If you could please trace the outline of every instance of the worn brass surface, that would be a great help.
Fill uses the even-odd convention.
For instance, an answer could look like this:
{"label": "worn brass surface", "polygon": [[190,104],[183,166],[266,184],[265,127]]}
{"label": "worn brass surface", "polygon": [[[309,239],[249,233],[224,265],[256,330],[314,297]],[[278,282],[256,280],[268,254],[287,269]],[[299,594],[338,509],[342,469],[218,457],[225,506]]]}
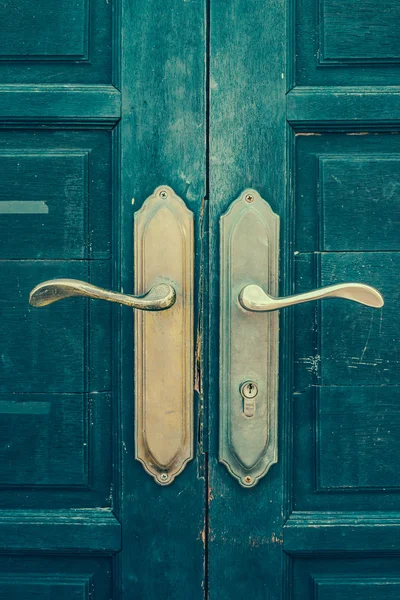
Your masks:
{"label": "worn brass surface", "polygon": [[381,308],[384,303],[383,298],[379,291],[372,287],[361,283],[342,283],[317,289],[309,292],[281,298],[275,298],[265,292],[262,288],[257,285],[248,285],[243,288],[239,295],[239,302],[244,309],[254,312],[262,312],[273,311],[293,305],[301,303],[329,298],[339,298],[351,300],[375,308]]}
{"label": "worn brass surface", "polygon": [[32,306],[39,307],[43,307],[65,298],[77,296],[94,298],[122,304],[133,308],[150,311],[161,311],[171,307],[176,302],[176,296],[174,288],[169,283],[161,283],[152,287],[149,291],[142,296],[137,296],[127,295],[110,291],[82,281],[73,279],[55,279],[40,283],[32,290],[29,297],[29,301]]}
{"label": "worn brass surface", "polygon": [[219,458],[243,487],[253,487],[277,459],[277,419],[279,316],[278,312],[254,314],[244,310],[238,303],[239,292],[249,283],[261,286],[274,296],[278,294],[279,218],[255,190],[245,190],[220,220],[220,438]]}
{"label": "worn brass surface", "polygon": [[160,485],[169,485],[192,457],[193,449],[193,254],[193,215],[172,189],[162,185],[146,200],[141,209],[135,215],[134,227],[135,275],[135,292],[139,294],[160,282],[160,276],[171,283],[176,292],[176,302],[170,310],[157,313],[135,312],[135,447],[136,457]]}

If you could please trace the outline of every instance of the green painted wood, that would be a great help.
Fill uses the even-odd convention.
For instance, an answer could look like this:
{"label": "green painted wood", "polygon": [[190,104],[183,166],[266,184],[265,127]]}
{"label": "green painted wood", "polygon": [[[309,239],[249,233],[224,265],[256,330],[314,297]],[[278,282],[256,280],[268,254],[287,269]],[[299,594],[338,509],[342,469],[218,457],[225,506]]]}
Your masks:
{"label": "green painted wood", "polygon": [[46,125],[60,126],[68,124],[80,125],[109,128],[118,122],[121,112],[121,94],[113,85],[76,85],[72,84],[58,85],[34,85],[22,84],[20,85],[0,85],[0,112],[1,126],[19,126],[23,128],[25,123],[42,127]]}
{"label": "green painted wood", "polygon": [[1,548],[1,553],[21,553],[25,554],[34,553],[92,553],[113,554],[121,550],[121,525],[110,510],[88,509],[75,509],[63,510],[3,510],[0,514],[0,534],[3,541]]}
{"label": "green painted wood", "polygon": [[398,554],[400,542],[400,517],[399,513],[371,512],[354,513],[330,512],[294,512],[287,521],[284,528],[284,550],[292,556],[327,555],[335,556],[337,553],[359,555],[383,555]]}
{"label": "green painted wood", "polygon": [[398,85],[400,80],[398,66],[400,58],[399,43],[394,24],[398,20],[399,6],[396,0],[385,0],[378,2],[371,0],[364,0],[360,2],[349,0],[344,5],[338,0],[290,0],[289,10],[295,12],[296,20],[293,36],[296,44],[296,51],[289,59],[295,63],[296,81],[298,85],[332,86],[341,85]]}
{"label": "green painted wood", "polygon": [[[286,72],[285,55],[285,11],[283,3],[252,0],[244,5],[239,0],[227,3],[211,0],[210,11],[210,154],[209,169],[210,191],[210,310],[209,401],[210,421],[209,528],[208,532],[209,584],[209,600],[230,600],[251,595],[255,598],[276,599],[286,593],[283,575],[286,560],[282,550],[281,535],[285,512],[285,502],[283,484],[285,477],[285,450],[281,447],[278,462],[254,488],[243,489],[218,461],[218,364],[217,343],[219,332],[219,218],[246,187],[255,188],[281,218],[281,270],[286,266],[290,220],[285,194],[285,143],[286,134],[285,111]],[[281,376],[279,445],[282,443],[282,427],[285,421],[285,410],[282,406],[285,396],[286,380]],[[287,321],[284,314],[279,326],[286,332]],[[281,292],[288,291],[283,270]],[[280,367],[285,370],[285,358]]]}
{"label": "green painted wood", "polygon": [[[400,498],[397,486],[398,422],[397,290],[396,286],[399,202],[396,175],[399,115],[398,74],[395,65],[399,56],[383,56],[394,39],[392,34],[383,42],[377,29],[394,32],[390,18],[398,9],[390,0],[383,9],[375,2],[358,3],[348,21],[342,19],[346,10],[333,11],[334,0],[289,2],[286,22],[279,3],[222,6],[211,1],[210,50],[210,202],[211,227],[210,262],[211,305],[210,352],[210,401],[213,408],[216,388],[217,359],[213,341],[217,336],[218,281],[214,273],[218,258],[217,220],[242,187],[257,187],[280,217],[283,228],[280,295],[344,281],[363,281],[381,288],[387,300],[381,312],[336,301],[294,307],[293,311],[282,312],[279,412],[279,462],[254,490],[239,490],[232,478],[225,477],[215,460],[218,414],[210,410],[209,598],[238,598],[250,593],[255,597],[282,600],[343,597],[381,598],[386,584],[394,598],[398,593],[398,565],[381,560],[399,552],[398,517]],[[282,40],[286,42],[288,61],[284,64]],[[339,559],[343,553],[349,558],[346,564]],[[281,28],[288,23],[287,36]],[[284,98],[285,80],[289,93]]]}
{"label": "green painted wood", "polygon": [[385,556],[379,557],[365,557],[361,559],[347,554],[342,557],[337,553],[334,558],[330,556],[317,558],[314,556],[310,558],[305,557],[294,561],[293,570],[293,584],[292,599],[297,600],[303,600],[303,598],[321,598],[325,600],[332,600],[338,598],[342,600],[350,598],[373,600],[381,600],[387,597],[391,600],[398,597],[399,588],[398,565],[398,557]]}
{"label": "green painted wood", "polygon": [[381,86],[367,87],[362,85],[356,86],[357,81],[353,81],[351,86],[336,86],[332,87],[324,86],[297,86],[289,92],[287,98],[287,110],[288,120],[298,131],[331,131],[337,128],[350,131],[367,131],[398,130],[400,118],[400,95],[398,86]]}
{"label": "green painted wood", "polygon": [[111,574],[112,570],[112,557],[93,555],[84,555],[79,553],[66,555],[15,555],[10,556],[0,555],[0,592],[3,597],[18,600],[41,600],[56,597],[65,600],[83,600],[91,596],[99,600],[109,600],[112,596]]}
{"label": "green painted wood", "polygon": [[[132,234],[133,214],[158,185],[170,185],[194,214],[195,236],[195,325],[199,324],[200,290],[202,207],[205,191],[205,126],[205,5],[203,1],[191,2],[152,0],[144,4],[136,0],[123,2],[122,21],[123,26],[121,84],[123,106],[119,133],[121,153],[120,171],[121,243],[119,248],[121,284],[125,292],[131,293],[133,289]],[[122,523],[122,550],[119,566],[121,576],[116,598],[129,600],[133,597],[148,600],[162,598],[166,600],[204,599],[205,579],[205,471],[201,425],[204,398],[198,393],[199,382],[193,392],[195,433],[194,458],[170,486],[159,487],[134,458],[133,361],[132,312],[121,311],[120,355],[121,399],[120,425],[122,462],[121,500],[115,510]],[[201,341],[195,331],[195,347]],[[196,372],[197,382],[202,375]]]}
{"label": "green painted wood", "polygon": [[113,43],[115,32],[115,18],[119,5],[101,0],[76,0],[72,2],[62,0],[56,6],[49,0],[41,0],[41,4],[33,4],[24,1],[17,5],[10,0],[6,0],[2,7],[2,37],[3,41],[0,51],[0,79],[3,84],[106,84],[111,83],[113,76]]}
{"label": "green painted wood", "polygon": [[[235,600],[251,593],[256,599],[290,600],[398,597],[399,586],[398,393],[398,227],[399,45],[396,26],[399,9],[396,0],[350,2],[338,8],[338,0],[238,1],[106,2],[99,0],[52,3],[44,0],[40,10],[26,3],[5,2],[0,60],[0,163],[3,185],[0,194],[0,270],[4,289],[0,299],[4,327],[0,335],[0,595],[18,600],[47,597],[72,598]],[[40,311],[28,307],[27,293],[38,281],[58,276],[77,277],[114,289],[133,290],[133,213],[159,184],[170,184],[195,214],[196,270],[195,458],[171,487],[158,488],[134,459],[132,311],[76,298]],[[245,187],[256,187],[281,219],[280,295],[350,279],[382,287],[386,302],[382,313],[335,300],[322,306],[304,305],[281,313],[279,421],[279,461],[253,490],[242,489],[218,462],[219,218]]]}

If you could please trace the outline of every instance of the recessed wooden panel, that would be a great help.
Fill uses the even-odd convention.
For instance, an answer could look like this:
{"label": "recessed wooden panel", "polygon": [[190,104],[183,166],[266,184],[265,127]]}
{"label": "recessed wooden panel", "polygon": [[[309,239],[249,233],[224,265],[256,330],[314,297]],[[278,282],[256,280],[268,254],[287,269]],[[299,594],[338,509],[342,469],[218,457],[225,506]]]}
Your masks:
{"label": "recessed wooden panel", "polygon": [[[38,282],[58,277],[67,277],[86,280],[90,278],[89,263],[82,261],[0,261],[0,276],[3,288],[0,303],[2,315],[7,322],[7,328],[0,328],[1,357],[0,362],[0,392],[71,393],[85,392],[91,385],[93,390],[109,389],[110,379],[111,307],[106,303],[96,304],[84,299],[70,299],[42,309],[31,307],[28,301],[29,292]],[[92,276],[97,283],[106,287],[109,283],[109,264],[99,264]],[[88,345],[89,334],[91,339],[90,350]]]}
{"label": "recessed wooden panel", "polygon": [[396,352],[399,329],[395,275],[399,268],[398,253],[349,252],[343,253],[330,252],[323,254],[304,253],[296,255],[296,293],[340,281],[366,281],[382,290],[385,297],[385,306],[379,311],[338,299],[295,306],[294,312],[295,376],[295,393],[293,397],[294,418],[293,475],[294,508],[301,511],[385,510],[392,511],[400,510],[400,495],[398,491],[397,455],[400,407],[398,357]]}
{"label": "recessed wooden panel", "polygon": [[108,600],[113,596],[112,587],[112,565],[110,557],[89,557],[82,554],[78,556],[6,556],[0,557],[0,597],[6,600],[13,598],[20,600],[48,600],[55,598],[62,600]]}
{"label": "recessed wooden panel", "polygon": [[112,394],[104,392],[89,394],[0,394],[0,506],[1,510],[18,507],[23,493],[24,509],[49,508],[109,507],[112,502],[112,483],[111,468],[112,462],[111,433],[112,423]]}
{"label": "recessed wooden panel", "polygon": [[46,598],[50,598],[56,595],[59,600],[88,600],[92,596],[89,592],[91,585],[90,577],[77,577],[49,576],[45,575],[41,576],[33,575],[19,576],[12,575],[8,576],[0,576],[0,597],[9,598],[15,597],[19,600],[42,600]]}
{"label": "recessed wooden panel", "polygon": [[2,41],[0,51],[0,59],[51,60],[56,58],[67,60],[80,60],[88,58],[89,27],[88,17],[89,0],[58,0],[56,4],[51,0],[42,0],[35,2],[16,3],[11,0],[6,0],[2,5]]}
{"label": "recessed wooden panel", "polygon": [[317,475],[316,490],[321,491],[338,490],[354,492],[363,489],[379,490],[384,491],[400,487],[400,472],[398,466],[398,446],[400,427],[400,388],[395,386],[389,389],[381,386],[375,387],[337,387],[318,387],[316,412]]}
{"label": "recessed wooden panel", "polygon": [[0,258],[80,259],[85,258],[106,258],[110,257],[111,237],[111,134],[105,131],[43,131],[35,132],[2,130],[0,134],[0,168],[2,175],[2,183],[0,191]]}
{"label": "recessed wooden panel", "polygon": [[361,559],[353,556],[345,557],[336,552],[334,558],[317,555],[313,557],[296,558],[293,562],[293,568],[291,577],[293,588],[292,600],[397,600],[400,596],[400,572],[398,558],[389,556],[381,557],[375,556]]}
{"label": "recessed wooden panel", "polygon": [[0,481],[2,505],[6,505],[7,488],[11,497],[14,489],[29,487],[31,491],[45,488],[92,489],[99,489],[103,474],[107,473],[110,460],[110,428],[111,424],[110,395],[106,393],[94,394],[0,394]]}
{"label": "recessed wooden panel", "polygon": [[380,577],[374,577],[346,578],[342,579],[332,578],[313,579],[314,589],[314,596],[315,600],[398,600],[400,593],[400,578],[397,580],[392,580]]}
{"label": "recessed wooden panel", "polygon": [[2,257],[14,257],[47,258],[51,257],[82,258],[87,250],[87,217],[89,196],[88,169],[88,152],[75,153],[71,152],[57,153],[19,153],[0,153],[0,168],[3,174],[0,196],[0,253]]}
{"label": "recessed wooden panel", "polygon": [[400,383],[399,357],[397,352],[400,329],[400,316],[398,308],[398,290],[396,282],[400,271],[400,254],[387,252],[366,253],[353,252],[349,253],[323,253],[320,257],[318,285],[322,286],[347,281],[364,282],[374,286],[381,291],[385,299],[384,308],[377,310],[346,301],[334,300],[321,303],[317,320],[318,325],[320,365],[319,370],[320,384],[325,385],[395,385]]}
{"label": "recessed wooden panel", "polygon": [[335,133],[298,134],[295,138],[295,162],[296,248],[297,252],[322,251],[379,251],[398,250],[400,246],[399,232],[400,222],[400,157],[398,136],[387,133]]}
{"label": "recessed wooden panel", "polygon": [[400,155],[357,155],[343,156],[319,156],[319,179],[318,183],[320,212],[320,248],[324,250],[400,250]]}
{"label": "recessed wooden panel", "polygon": [[8,83],[17,84],[31,83],[36,84],[66,83],[99,84],[112,83],[112,57],[113,3],[101,0],[59,0],[56,4],[50,0],[22,0],[18,3],[8,0],[2,3],[1,20],[2,42],[0,48],[0,77],[2,84]]}
{"label": "recessed wooden panel", "polygon": [[294,41],[291,58],[296,74],[296,84],[302,86],[379,85],[383,86],[400,84],[400,74],[397,67],[400,60],[400,43],[397,28],[400,17],[400,7],[397,0],[383,0],[379,3],[374,0],[292,0],[295,5],[292,9],[296,17],[293,21],[297,25],[293,30]]}
{"label": "recessed wooden panel", "polygon": [[333,61],[341,64],[374,62],[381,63],[386,61],[395,62],[400,61],[400,38],[398,34],[398,23],[400,19],[400,5],[398,0],[382,0],[378,2],[374,0],[345,0],[320,0],[320,64]]}
{"label": "recessed wooden panel", "polygon": [[76,394],[58,394],[53,396],[43,394],[0,395],[0,486],[59,486],[88,486],[88,466],[87,462],[88,446],[87,416],[89,403],[86,395]]}

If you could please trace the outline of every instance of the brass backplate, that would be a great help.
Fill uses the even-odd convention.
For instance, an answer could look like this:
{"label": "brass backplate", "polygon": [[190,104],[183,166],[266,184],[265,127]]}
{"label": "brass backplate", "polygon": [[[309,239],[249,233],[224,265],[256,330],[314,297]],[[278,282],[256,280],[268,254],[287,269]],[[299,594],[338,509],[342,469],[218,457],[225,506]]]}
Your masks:
{"label": "brass backplate", "polygon": [[271,465],[277,462],[277,441],[279,330],[279,312],[252,313],[241,307],[238,300],[240,292],[246,285],[257,284],[273,296],[278,296],[279,230],[279,218],[255,190],[246,189],[220,219],[220,443],[219,458],[243,487],[252,487],[266,474]]}
{"label": "brass backplate", "polygon": [[135,294],[143,294],[154,285],[165,282],[171,284],[176,292],[176,303],[170,308],[161,312],[135,311],[135,456],[159,485],[169,485],[193,456],[193,263],[194,259],[193,238],[193,214],[169,186],[160,186],[144,203],[141,209],[135,214],[134,226],[135,278]]}

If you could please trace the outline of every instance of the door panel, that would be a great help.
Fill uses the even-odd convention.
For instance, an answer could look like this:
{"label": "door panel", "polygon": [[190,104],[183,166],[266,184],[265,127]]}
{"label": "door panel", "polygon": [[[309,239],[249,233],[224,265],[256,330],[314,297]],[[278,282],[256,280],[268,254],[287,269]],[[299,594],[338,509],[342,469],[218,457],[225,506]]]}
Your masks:
{"label": "door panel", "polygon": [[0,422],[0,523],[1,553],[0,596],[18,598],[41,598],[55,596],[68,598],[110,598],[114,582],[112,557],[121,547],[120,525],[113,511],[113,418],[115,398],[112,376],[113,317],[110,306],[75,300],[43,311],[34,310],[28,303],[29,290],[39,281],[61,276],[81,278],[110,288],[113,277],[113,216],[118,199],[113,192],[113,128],[120,117],[119,91],[112,86],[112,6],[105,2],[62,2],[56,6],[44,0],[37,4],[6,2],[2,7],[2,46],[0,60],[0,164],[3,185],[0,195],[0,255],[2,326],[1,331]]}
{"label": "door panel", "polygon": [[[295,38],[296,44],[296,84],[302,86],[379,85],[398,85],[400,80],[398,65],[400,58],[400,42],[395,30],[395,24],[399,17],[400,8],[397,0],[385,0],[381,3],[374,0],[351,0],[343,3],[339,0],[289,0],[289,9],[291,14],[296,16]],[[294,61],[294,53],[288,59]]]}
{"label": "door panel", "polygon": [[203,260],[206,240],[206,169],[205,54],[206,26],[204,1],[190,2],[155,0],[144,3],[136,0],[123,3],[122,20],[123,29],[121,77],[122,103],[122,118],[116,135],[120,136],[121,202],[121,243],[118,257],[122,289],[131,294],[133,290],[133,263],[132,216],[159,185],[169,185],[194,214],[195,263],[194,282],[194,308],[195,388],[193,392],[194,412],[194,457],[172,484],[164,487],[158,486],[139,462],[134,460],[134,443],[133,320],[132,310],[121,310],[121,328],[119,333],[121,397],[122,502],[114,508],[122,522],[121,585],[118,598],[152,600],[163,598],[174,600],[203,599],[205,591],[205,483],[206,479],[203,382],[207,380],[203,365],[203,328],[201,299],[206,277]]}
{"label": "door panel", "polygon": [[[290,294],[287,266],[288,234],[290,223],[289,205],[285,196],[285,90],[285,10],[283,4],[253,0],[244,4],[237,0],[227,3],[211,0],[210,7],[210,266],[210,311],[209,358],[210,372],[209,395],[210,417],[209,526],[208,533],[209,563],[209,598],[224,600],[249,596],[266,599],[283,597],[282,572],[285,566],[281,535],[283,520],[284,490],[282,480],[286,471],[285,450],[279,446],[279,461],[254,488],[244,489],[218,461],[218,440],[219,418],[218,410],[219,358],[217,353],[219,334],[219,243],[219,219],[245,188],[255,188],[281,219],[281,295]],[[284,343],[281,351],[279,412],[280,429],[285,421],[285,405],[288,365],[284,360],[288,349]],[[280,328],[284,334],[287,330],[287,312],[281,311]]]}
{"label": "door panel", "polygon": [[0,78],[3,83],[19,84],[74,83],[89,84],[112,83],[113,55],[113,27],[115,23],[112,3],[95,0],[76,0],[72,3],[67,0],[61,0],[56,6],[49,0],[41,0],[40,5],[22,2],[17,5],[10,0],[5,1],[2,8],[2,45],[0,55]]}
{"label": "door panel", "polygon": [[[127,1],[77,0],[73,2],[41,0],[38,4],[3,2],[0,60],[0,269],[4,326],[0,333],[0,595],[21,599],[51,597],[109,599],[233,600],[247,596],[271,600],[389,599],[399,597],[400,507],[398,463],[398,299],[400,184],[399,126],[400,122],[398,7],[397,0],[330,0],[246,1]],[[194,375],[194,458],[170,486],[159,487],[134,458],[134,321],[131,309],[77,297],[39,310],[28,305],[28,293],[38,282],[64,276],[132,295],[135,285],[133,215],[161,184],[170,185],[195,216]],[[246,188],[255,188],[280,218],[280,297],[350,280],[377,286],[386,299],[381,312],[340,300],[300,305],[280,311],[278,462],[254,488],[243,489],[218,460],[220,251],[219,221],[234,199]]]}
{"label": "door panel", "polygon": [[[398,164],[399,156],[397,95],[390,86],[397,83],[398,44],[390,34],[391,19],[398,9],[398,4],[368,2],[349,4],[338,12],[333,1],[319,2],[318,23],[309,19],[307,12],[312,3],[299,3],[296,36],[296,85],[288,94],[288,118],[294,130],[292,138],[293,201],[296,213],[294,242],[295,252],[295,290],[300,291],[341,281],[366,281],[381,290],[386,303],[380,311],[334,302],[318,306],[297,306],[294,318],[293,472],[293,510],[284,529],[284,548],[293,560],[293,598],[381,598],[386,584],[389,595],[398,596],[399,565],[389,557],[399,549],[398,529],[399,497],[397,465],[399,405],[397,283],[399,239],[398,230],[400,199],[398,187]],[[351,9],[351,18],[344,17]]]}
{"label": "door panel", "polygon": [[[218,220],[243,189],[254,186],[281,218],[280,295],[307,292],[315,288],[346,281],[365,282],[379,288],[386,300],[381,311],[338,300],[300,305],[280,313],[279,461],[253,490],[244,490],[216,463],[218,415],[210,409],[209,598],[234,598],[250,592],[257,598],[381,598],[384,581],[395,598],[397,594],[398,564],[385,561],[390,553],[398,551],[398,480],[396,460],[398,445],[398,346],[397,283],[399,239],[398,145],[398,94],[389,86],[397,83],[398,44],[391,20],[399,8],[393,3],[357,2],[342,6],[332,0],[288,2],[286,15],[276,4],[252,1],[243,9],[238,1],[227,6],[211,1],[210,46],[210,123],[211,303],[211,341],[218,335],[218,282],[213,266],[218,263]],[[214,404],[218,370],[214,347],[210,342],[210,407]],[[221,580],[221,563],[228,575]],[[344,561],[340,556],[345,553],[354,558]]]}

